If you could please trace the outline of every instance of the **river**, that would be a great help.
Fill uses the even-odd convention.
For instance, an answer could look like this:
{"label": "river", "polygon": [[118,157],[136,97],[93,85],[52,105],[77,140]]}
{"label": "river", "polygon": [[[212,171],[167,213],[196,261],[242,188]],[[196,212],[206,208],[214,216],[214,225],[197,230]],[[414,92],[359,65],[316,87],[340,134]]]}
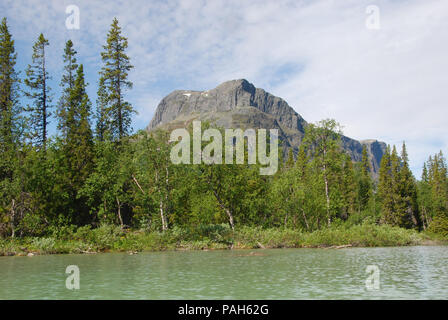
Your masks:
{"label": "river", "polygon": [[[416,247],[317,249],[289,249],[151,252],[132,255],[125,253],[108,253],[92,255],[51,255],[27,257],[0,257],[0,299],[448,299],[448,246],[422,246]],[[79,270],[79,289],[66,289],[66,279],[72,274],[66,274],[66,267],[74,264]]]}

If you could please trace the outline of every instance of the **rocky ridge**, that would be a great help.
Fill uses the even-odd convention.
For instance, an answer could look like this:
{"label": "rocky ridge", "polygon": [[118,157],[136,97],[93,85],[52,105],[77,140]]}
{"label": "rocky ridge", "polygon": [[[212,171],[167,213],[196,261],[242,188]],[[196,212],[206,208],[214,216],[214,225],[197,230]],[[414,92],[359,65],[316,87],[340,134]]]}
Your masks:
{"label": "rocky ridge", "polygon": [[[251,128],[278,129],[280,138],[283,144],[285,154],[290,147],[297,153],[305,132],[307,122],[284,100],[256,87],[244,79],[226,81],[213,89],[205,91],[179,90],[174,91],[161,100],[157,108],[154,116],[147,128],[148,132],[158,128],[170,130],[181,127],[186,127],[194,120],[208,121],[220,127],[227,128],[239,128],[244,129]],[[359,141],[343,136],[342,141],[343,147],[351,157],[353,161],[360,161],[362,157],[362,148],[366,146],[374,176],[377,176],[381,159],[386,149],[386,144],[377,140],[363,140]]]}

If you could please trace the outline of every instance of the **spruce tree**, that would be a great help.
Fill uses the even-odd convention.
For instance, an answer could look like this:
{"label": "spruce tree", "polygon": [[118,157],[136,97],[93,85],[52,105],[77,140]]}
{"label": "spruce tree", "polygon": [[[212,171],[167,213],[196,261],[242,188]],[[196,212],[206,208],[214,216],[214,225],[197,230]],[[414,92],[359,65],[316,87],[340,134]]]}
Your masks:
{"label": "spruce tree", "polygon": [[399,156],[395,144],[392,149],[390,160],[391,187],[390,191],[390,195],[392,199],[392,203],[390,215],[386,217],[386,221],[390,224],[396,226],[400,226],[402,221],[405,208],[402,197],[401,192],[401,181],[400,176],[401,164],[401,160]]}
{"label": "spruce tree", "polygon": [[24,209],[24,199],[22,191],[23,185],[21,177],[23,172],[21,169],[18,155],[20,148],[20,144],[21,132],[23,131],[20,112],[22,112],[18,101],[19,95],[19,82],[18,74],[15,69],[17,55],[15,51],[14,41],[8,27],[6,18],[3,18],[0,24],[0,236],[7,235],[15,236],[16,227],[23,216]]}
{"label": "spruce tree", "polygon": [[389,147],[384,156],[381,163],[378,191],[382,205],[381,209],[382,217],[382,221],[391,225],[412,228],[421,226],[421,220],[418,213],[417,190],[416,184],[408,163],[408,157],[405,144],[404,143],[400,158],[394,145],[391,154]]}
{"label": "spruce tree", "polygon": [[429,183],[431,188],[432,208],[433,216],[443,215],[447,214],[448,210],[448,188],[447,169],[445,159],[441,151],[430,159],[428,163],[429,167]]}
{"label": "spruce tree", "polygon": [[360,209],[363,210],[367,208],[369,201],[373,195],[373,187],[372,180],[370,174],[370,163],[368,158],[366,146],[364,144],[362,154],[362,158],[360,172],[358,184],[358,193]]}
{"label": "spruce tree", "polygon": [[421,180],[418,186],[418,190],[419,210],[421,214],[421,218],[423,229],[425,229],[429,226],[431,219],[431,193],[429,181],[429,177],[427,168],[426,163],[424,163]]}
{"label": "spruce tree", "polygon": [[106,141],[104,140],[109,140],[110,136],[110,130],[109,117],[107,113],[107,100],[106,89],[104,83],[104,78],[101,78],[99,82],[97,94],[97,102],[96,100],[97,105],[95,117],[96,119],[96,129],[95,131],[97,139],[101,142]]}
{"label": "spruce tree", "polygon": [[120,140],[130,133],[131,116],[135,111],[130,103],[124,100],[124,94],[126,90],[132,88],[132,82],[128,80],[128,73],[134,67],[130,64],[130,60],[125,52],[128,46],[127,38],[123,37],[121,33],[121,29],[116,18],[114,18],[107,36],[107,44],[103,46],[105,51],[101,53],[102,60],[104,64],[100,72],[100,85],[105,85],[99,89],[103,89],[102,96],[102,101],[105,105],[102,114],[107,116],[107,120],[110,122],[110,126],[112,138]]}
{"label": "spruce tree", "polygon": [[92,132],[90,127],[91,105],[90,101],[86,92],[86,85],[82,63],[77,69],[76,76],[69,98],[69,108],[67,111],[67,146],[70,152],[69,156],[73,158],[73,164],[72,168],[77,174],[85,177],[87,173],[83,173],[84,168],[88,161],[92,157],[93,147],[93,143]]}
{"label": "spruce tree", "polygon": [[441,150],[440,152],[432,157],[430,156],[424,168],[427,168],[425,175],[420,184],[420,207],[423,207],[422,215],[425,219],[427,225],[432,232],[439,233],[443,235],[448,235],[448,176],[446,162]]}
{"label": "spruce tree", "polygon": [[390,146],[387,146],[386,150],[381,160],[379,173],[378,194],[379,198],[381,202],[381,220],[385,223],[390,222],[392,216],[394,211],[393,186],[393,182],[391,168],[391,153]]}
{"label": "spruce tree", "polygon": [[293,167],[295,162],[294,159],[293,151],[291,147],[288,152],[288,158],[286,162],[285,167],[289,169]]}
{"label": "spruce tree", "polygon": [[401,163],[399,181],[399,185],[401,197],[402,208],[399,208],[404,211],[401,213],[402,217],[402,221],[401,226],[409,228],[421,227],[421,222],[420,215],[418,211],[417,190],[417,186],[415,180],[409,167],[409,163],[408,156],[405,143],[403,143],[401,155]]}
{"label": "spruce tree", "polygon": [[19,125],[20,111],[20,107],[18,103],[19,91],[19,81],[17,72],[15,71],[15,67],[17,54],[14,47],[14,41],[9,31],[6,18],[3,18],[0,25],[0,152],[1,156],[0,165],[0,180],[7,178],[11,179],[13,170],[12,165],[14,158],[14,152],[20,131]]}
{"label": "spruce tree", "polygon": [[363,146],[362,155],[362,159],[361,163],[362,171],[363,175],[367,175],[369,174],[371,169],[370,167],[370,163],[368,158],[367,149],[365,145]]}
{"label": "spruce tree", "polygon": [[296,162],[295,165],[299,179],[305,179],[308,161],[308,160],[305,149],[305,144],[302,143],[299,148],[299,149]]}
{"label": "spruce tree", "polygon": [[49,122],[51,104],[50,90],[48,83],[49,77],[46,65],[46,57],[45,48],[49,45],[49,41],[41,33],[33,46],[32,64],[27,66],[25,83],[29,90],[24,94],[32,100],[32,105],[26,109],[30,114],[30,137],[35,143],[37,147],[45,152],[47,140],[47,129]]}
{"label": "spruce tree", "polygon": [[62,89],[62,93],[61,97],[59,101],[57,113],[58,119],[58,129],[62,131],[63,138],[66,138],[67,132],[67,111],[70,107],[68,104],[70,100],[71,89],[73,89],[76,76],[76,71],[78,67],[75,56],[77,53],[73,47],[73,43],[70,39],[66,43],[63,56],[64,66],[64,73],[62,77],[60,85]]}
{"label": "spruce tree", "polygon": [[93,159],[94,149],[92,133],[90,126],[91,104],[86,91],[86,85],[82,64],[78,67],[73,83],[73,87],[70,91],[67,102],[68,109],[66,111],[66,140],[63,148],[66,160],[67,176],[69,180],[69,193],[72,198],[72,210],[75,210],[74,214],[78,214],[78,223],[85,219],[89,211],[84,201],[77,201],[78,193],[85,183],[93,168]]}

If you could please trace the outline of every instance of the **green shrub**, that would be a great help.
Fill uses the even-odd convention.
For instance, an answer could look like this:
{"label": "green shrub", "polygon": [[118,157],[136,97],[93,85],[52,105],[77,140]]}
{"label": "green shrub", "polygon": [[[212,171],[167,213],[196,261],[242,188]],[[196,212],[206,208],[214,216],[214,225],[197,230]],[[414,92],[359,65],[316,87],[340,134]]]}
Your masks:
{"label": "green shrub", "polygon": [[32,241],[31,246],[34,250],[32,251],[37,251],[41,253],[56,253],[55,250],[55,239],[51,238],[34,238]]}
{"label": "green shrub", "polygon": [[76,230],[77,226],[75,225],[63,225],[59,226],[50,226],[49,229],[49,234],[54,238],[61,240],[68,240],[73,239],[77,229]]}
{"label": "green shrub", "polygon": [[47,227],[47,223],[43,220],[41,216],[27,213],[25,216],[20,222],[16,231],[18,235],[19,234],[22,233],[29,236],[44,236],[47,232],[48,231]]}
{"label": "green shrub", "polygon": [[344,223],[345,226],[349,227],[357,225],[361,225],[365,223],[372,224],[376,224],[379,219],[379,217],[374,215],[370,210],[365,210],[358,213],[354,213],[350,215]]}
{"label": "green shrub", "polygon": [[217,225],[213,224],[200,224],[194,231],[196,235],[197,235],[202,239],[208,238],[212,241],[217,242],[222,242],[226,243],[230,241],[230,237],[232,236],[232,230],[228,224],[221,224]]}
{"label": "green shrub", "polygon": [[1,239],[0,237],[0,256],[5,256],[14,255],[18,254],[21,250],[19,249],[20,247],[15,240],[9,239]]}
{"label": "green shrub", "polygon": [[73,235],[73,239],[76,240],[92,241],[92,233],[90,224],[85,226],[79,227]]}
{"label": "green shrub", "polygon": [[429,232],[431,232],[442,235],[442,236],[447,237],[448,235],[448,218],[446,217],[444,217],[438,216],[434,218],[430,225],[428,229]]}
{"label": "green shrub", "polygon": [[91,242],[100,249],[108,249],[112,247],[115,241],[119,241],[120,237],[124,234],[120,227],[112,225],[101,225],[100,227],[92,230],[91,233]]}

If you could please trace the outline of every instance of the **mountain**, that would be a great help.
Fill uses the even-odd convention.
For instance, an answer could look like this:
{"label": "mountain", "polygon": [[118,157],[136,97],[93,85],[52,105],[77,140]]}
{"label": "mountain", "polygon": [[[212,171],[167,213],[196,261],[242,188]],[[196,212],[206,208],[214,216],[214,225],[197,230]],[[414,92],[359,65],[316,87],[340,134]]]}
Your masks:
{"label": "mountain", "polygon": [[[224,128],[238,128],[245,129],[250,128],[279,129],[279,137],[283,142],[285,155],[290,147],[296,154],[303,138],[307,122],[284,100],[256,87],[245,79],[226,81],[213,89],[206,91],[178,90],[174,91],[161,100],[158,106],[154,116],[147,128],[148,132],[157,128],[169,130],[188,126],[194,120],[206,120]],[[343,147],[351,157],[353,161],[360,161],[362,157],[362,147],[366,146],[374,175],[377,176],[380,162],[386,148],[386,143],[375,140],[365,140],[359,141],[343,136],[342,141]]]}

